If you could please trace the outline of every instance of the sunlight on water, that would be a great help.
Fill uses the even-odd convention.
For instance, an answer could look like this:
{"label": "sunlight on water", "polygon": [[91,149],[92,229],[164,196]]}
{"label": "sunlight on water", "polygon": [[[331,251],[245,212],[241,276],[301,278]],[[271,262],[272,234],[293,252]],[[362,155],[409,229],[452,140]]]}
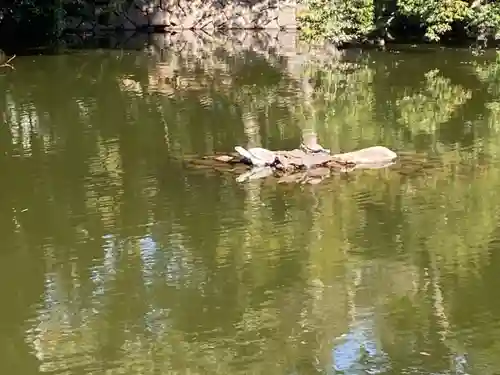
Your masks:
{"label": "sunlight on water", "polygon": [[[308,51],[290,38],[237,43],[222,37],[205,39],[203,49],[190,33],[173,36],[155,36],[146,51],[74,50],[62,55],[16,58],[16,70],[0,76],[5,99],[0,105],[5,122],[0,139],[1,198],[2,272],[0,358],[5,373],[116,374],[496,374],[500,365],[498,282],[499,215],[496,188],[500,180],[498,59],[490,54],[474,57],[467,51],[438,49],[424,54],[401,51]],[[184,163],[218,152],[231,152],[235,145],[281,149],[297,148],[303,134],[316,131],[323,146],[339,153],[379,144],[399,152],[399,161],[388,168],[334,173],[316,185],[278,182],[274,177],[238,184],[235,171]]]}

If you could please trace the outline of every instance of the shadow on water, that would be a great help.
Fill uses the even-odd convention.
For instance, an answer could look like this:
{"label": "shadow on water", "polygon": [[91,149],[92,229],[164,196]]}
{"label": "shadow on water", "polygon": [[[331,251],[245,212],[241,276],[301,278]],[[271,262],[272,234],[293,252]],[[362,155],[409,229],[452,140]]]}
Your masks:
{"label": "shadow on water", "polygon": [[[496,186],[500,183],[499,154],[499,62],[494,57],[472,56],[465,51],[439,50],[423,55],[398,51],[311,51],[291,34],[243,34],[213,37],[191,34],[155,35],[135,48],[74,48],[68,53],[16,58],[15,71],[1,71],[0,171],[3,177],[0,193],[2,302],[8,307],[0,311],[0,367],[25,373],[184,373],[362,374],[373,373],[494,374],[498,366],[498,301],[492,297],[499,241]],[[185,168],[179,158],[231,150],[235,144],[280,148],[296,147],[303,132],[316,130],[324,147],[343,152],[380,143],[399,152],[402,160],[389,169],[353,172],[347,176],[333,176],[316,186],[280,185],[267,181],[238,184],[232,174]]]}

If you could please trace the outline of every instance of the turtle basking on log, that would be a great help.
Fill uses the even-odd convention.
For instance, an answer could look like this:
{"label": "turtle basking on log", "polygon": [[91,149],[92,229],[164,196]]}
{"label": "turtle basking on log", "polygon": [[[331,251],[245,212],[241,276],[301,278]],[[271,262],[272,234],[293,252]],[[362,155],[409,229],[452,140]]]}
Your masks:
{"label": "turtle basking on log", "polygon": [[330,150],[324,148],[317,143],[315,134],[306,138],[299,148],[287,151],[273,151],[259,147],[246,149],[240,146],[235,147],[235,153],[209,156],[187,160],[187,162],[193,165],[211,167],[218,169],[241,173],[237,178],[238,183],[249,180],[265,178],[273,175],[279,178],[278,182],[297,182],[315,184],[330,176],[332,171],[343,172],[352,171],[356,169],[370,169],[383,168],[393,164],[398,155],[384,146],[375,146],[346,153],[330,154]]}
{"label": "turtle basking on log", "polygon": [[317,141],[317,137],[315,133],[312,133],[305,136],[303,141],[300,147],[303,150],[307,152],[314,153],[323,152],[329,154],[331,150],[323,148]]}
{"label": "turtle basking on log", "polygon": [[244,163],[252,166],[259,167],[270,166],[270,167],[278,165],[280,161],[276,153],[266,149],[258,147],[247,150],[240,146],[236,146],[235,150],[241,157],[240,161]]}

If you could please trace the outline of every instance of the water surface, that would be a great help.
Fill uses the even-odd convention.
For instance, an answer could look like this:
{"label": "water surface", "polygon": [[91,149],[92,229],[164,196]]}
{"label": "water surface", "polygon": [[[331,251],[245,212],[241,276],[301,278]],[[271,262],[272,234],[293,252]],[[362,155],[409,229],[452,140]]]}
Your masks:
{"label": "water surface", "polygon": [[[203,40],[181,35],[173,42],[158,36],[143,48],[70,50],[58,55],[17,57],[14,71],[2,71],[0,76],[2,125],[0,129],[0,232],[3,244],[0,254],[0,325],[0,366],[5,374],[444,374],[498,374],[500,370],[499,228],[500,62],[492,51],[479,56],[469,51],[433,48],[339,53],[333,56],[323,51],[308,54],[289,44],[280,50],[265,43]],[[381,143],[403,155],[400,164],[386,170],[356,171],[345,176],[334,176],[317,186],[275,184],[272,180],[238,184],[233,174],[184,167],[182,157],[228,151],[236,144],[277,148],[295,148],[303,132],[315,130],[324,146],[342,152]]]}

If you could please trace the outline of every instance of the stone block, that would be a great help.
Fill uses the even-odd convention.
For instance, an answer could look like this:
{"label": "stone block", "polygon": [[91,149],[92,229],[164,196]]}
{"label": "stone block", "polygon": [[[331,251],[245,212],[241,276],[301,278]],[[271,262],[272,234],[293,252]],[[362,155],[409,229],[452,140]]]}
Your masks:
{"label": "stone block", "polygon": [[285,5],[281,7],[280,6],[279,14],[277,20],[278,25],[282,29],[295,29],[297,28],[297,24],[296,11],[297,10],[296,6],[289,5]]}
{"label": "stone block", "polygon": [[126,18],[128,22],[126,29],[136,29],[149,26],[149,18],[147,12],[143,12],[143,10],[135,4],[132,4],[126,13]]}
{"label": "stone block", "polygon": [[[298,7],[298,0],[241,0],[237,2],[232,0],[135,0],[127,10],[117,10],[109,24],[127,29],[134,29],[152,26],[163,26],[169,29],[202,29],[206,30],[227,29],[253,29],[257,28],[270,29],[297,29],[296,11]],[[82,16],[83,20],[97,21],[98,15],[89,13],[89,17]],[[74,18],[66,24],[73,26],[77,23]],[[83,23],[83,27],[89,28],[88,24]],[[78,27],[82,28],[81,22]]]}

